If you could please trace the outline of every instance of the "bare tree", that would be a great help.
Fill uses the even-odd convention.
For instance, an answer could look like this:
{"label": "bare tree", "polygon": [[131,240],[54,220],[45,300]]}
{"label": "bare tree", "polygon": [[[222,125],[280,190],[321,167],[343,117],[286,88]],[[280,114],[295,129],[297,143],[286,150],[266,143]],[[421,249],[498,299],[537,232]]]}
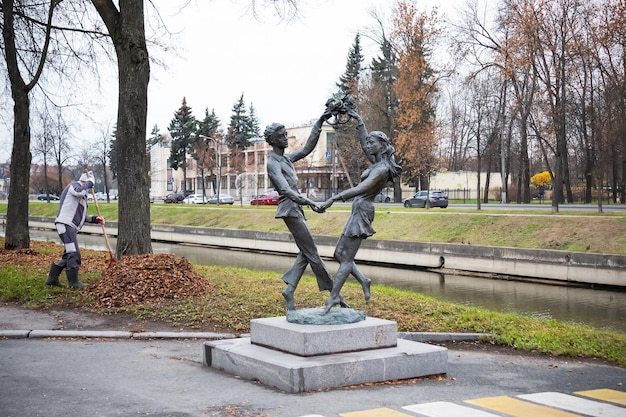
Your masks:
{"label": "bare tree", "polygon": [[[76,72],[83,68],[95,68],[92,44],[84,41],[84,35],[101,36],[90,27],[91,20],[84,3],[70,0],[53,0],[48,3],[31,0],[10,0],[0,2],[3,35],[0,47],[4,53],[4,63],[13,101],[13,140],[11,158],[10,198],[7,213],[7,226],[5,238],[5,249],[29,248],[30,244],[28,225],[28,203],[30,171],[32,159],[30,151],[31,139],[31,102],[35,99],[57,108],[65,106],[72,90],[69,86],[75,83]],[[59,170],[59,179],[63,173]]]}
{"label": "bare tree", "polygon": [[94,159],[101,169],[101,176],[103,183],[103,189],[106,194],[107,202],[110,202],[110,197],[108,179],[108,169],[107,169],[110,151],[111,132],[109,126],[102,128],[100,136],[96,142],[94,148]]}
{"label": "bare tree", "polygon": [[525,32],[529,44],[536,54],[532,65],[544,89],[544,96],[553,125],[556,142],[555,151],[554,190],[552,198],[552,211],[556,213],[559,209],[559,204],[564,201],[563,188],[566,189],[568,202],[573,202],[569,172],[567,133],[567,109],[568,97],[566,93],[570,67],[573,55],[571,50],[578,26],[576,19],[579,15],[582,2],[578,0],[558,0],[550,2],[538,2],[523,9],[520,14],[520,24],[527,26]]}
{"label": "bare tree", "polygon": [[[46,14],[42,16],[38,15],[30,18],[24,15],[21,1],[16,5],[14,0],[3,0],[0,4],[2,15],[2,29],[4,53],[13,102],[13,143],[11,157],[9,199],[7,211],[7,223],[5,237],[5,249],[21,249],[30,247],[30,239],[28,225],[28,198],[30,171],[32,156],[30,150],[31,137],[30,128],[30,93],[37,84],[42,74],[50,45],[53,15],[60,1],[51,1]],[[20,70],[20,65],[28,66],[27,80]],[[43,17],[41,26],[36,23],[39,17]],[[20,56],[18,52],[31,51],[27,52]],[[40,31],[31,30],[36,26]]]}
{"label": "bare tree", "polygon": [[[148,253],[152,252],[150,232],[149,179],[147,174],[146,135],[147,95],[150,67],[146,43],[143,0],[91,0],[103,23],[114,47],[118,67],[119,87],[116,156],[116,172],[119,178],[119,193],[121,200],[119,207],[119,230],[117,256]],[[83,1],[74,2],[61,0],[52,0],[45,12],[41,3],[25,0],[7,0],[1,2],[3,37],[3,47],[14,106],[14,136],[12,152],[10,198],[7,214],[8,219],[5,240],[5,249],[29,248],[30,244],[28,228],[28,205],[29,171],[32,157],[30,153],[30,100],[29,95],[40,79],[51,45],[55,39],[52,35],[53,29],[92,35],[96,39],[102,39],[102,29],[88,25],[92,22],[77,15],[86,12]],[[69,4],[68,10],[75,12],[65,27],[52,24],[56,8],[65,3]],[[295,0],[270,0],[281,16],[288,16],[290,11],[295,11]],[[68,48],[58,47],[59,55],[85,62],[92,62],[86,55],[78,53],[64,54]],[[24,66],[28,79],[20,72],[20,65]],[[251,1],[252,11],[257,11],[256,1]],[[62,75],[67,76],[67,66]],[[65,40],[67,35],[58,37]],[[25,53],[19,57],[18,51]]]}
{"label": "bare tree", "polygon": [[69,142],[71,138],[70,129],[68,125],[63,119],[61,111],[57,109],[57,110],[50,119],[49,130],[51,137],[51,150],[54,161],[57,167],[57,185],[59,190],[62,191],[64,187],[63,180],[63,173],[66,162],[73,156],[71,153],[71,149]]}
{"label": "bare tree", "polygon": [[[43,128],[41,132],[35,133],[33,134],[34,138],[34,142],[32,148],[36,157],[40,155],[43,160],[43,165],[44,169],[43,174],[43,186],[49,202],[49,195],[52,194],[48,173],[48,161],[52,151],[52,145],[53,137],[50,131],[46,128],[49,124],[49,115],[45,113],[41,115],[41,125]],[[59,191],[53,192],[58,195]]]}

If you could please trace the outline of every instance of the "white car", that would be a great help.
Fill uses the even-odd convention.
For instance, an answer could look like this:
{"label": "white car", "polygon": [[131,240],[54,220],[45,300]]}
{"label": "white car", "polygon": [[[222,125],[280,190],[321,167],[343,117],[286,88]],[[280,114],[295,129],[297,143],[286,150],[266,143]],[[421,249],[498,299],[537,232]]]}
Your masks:
{"label": "white car", "polygon": [[[96,192],[95,195],[97,200],[100,201],[106,201],[106,194],[102,192]],[[89,201],[93,201],[93,195],[90,191],[87,195],[88,202]]]}
{"label": "white car", "polygon": [[[227,204],[231,205],[234,204],[234,199],[231,195],[227,194],[220,194],[219,200],[219,204]],[[208,201],[208,204],[217,204],[218,202],[217,195],[213,195]]]}
{"label": "white car", "polygon": [[190,195],[184,198],[183,202],[189,204],[206,204],[207,202],[206,198],[201,194],[190,194]]}

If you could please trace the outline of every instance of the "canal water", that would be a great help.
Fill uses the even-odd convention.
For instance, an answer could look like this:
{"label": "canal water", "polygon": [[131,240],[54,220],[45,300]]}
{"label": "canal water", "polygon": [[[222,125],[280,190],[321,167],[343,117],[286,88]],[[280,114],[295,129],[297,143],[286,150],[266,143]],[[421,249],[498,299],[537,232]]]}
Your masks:
{"label": "canal water", "polygon": [[[377,284],[413,291],[439,299],[469,306],[481,307],[504,312],[511,312],[539,318],[551,318],[564,321],[587,324],[600,328],[606,328],[626,333],[626,291],[611,291],[600,289],[581,288],[484,278],[364,265],[360,265],[361,270]],[[234,266],[282,273],[292,265],[294,257],[256,253],[207,247],[153,242],[153,253],[165,253],[187,258],[194,264],[209,265]],[[79,239],[80,244],[90,249],[106,250],[103,237],[94,235],[80,234]],[[55,232],[31,229],[30,233],[31,239],[49,241],[59,243],[59,239]],[[334,274],[337,268],[337,263],[327,262],[328,269]],[[111,246],[115,248],[115,239],[110,239]]]}

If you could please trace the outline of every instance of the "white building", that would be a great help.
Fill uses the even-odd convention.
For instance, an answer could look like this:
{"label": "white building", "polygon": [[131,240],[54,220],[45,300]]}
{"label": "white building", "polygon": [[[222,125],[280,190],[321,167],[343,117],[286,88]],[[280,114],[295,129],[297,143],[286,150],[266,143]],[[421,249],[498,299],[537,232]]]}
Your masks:
{"label": "white building", "polygon": [[[210,196],[214,194],[213,184],[219,182],[219,191],[233,196],[245,204],[256,195],[262,194],[272,189],[266,170],[266,159],[271,147],[263,138],[257,138],[240,155],[234,155],[226,145],[217,146],[219,157],[214,172],[205,172],[204,194]],[[157,201],[168,194],[185,190],[202,193],[202,179],[195,159],[189,156],[187,160],[187,186],[185,187],[183,170],[180,168],[176,170],[172,169],[169,161],[171,150],[169,143],[155,145],[150,149],[151,177],[151,192]],[[302,186],[302,192],[313,194],[329,187],[332,171],[337,172],[332,163],[331,153],[334,130],[331,126],[324,125],[318,144],[314,151],[303,160],[295,164]],[[311,132],[312,125],[288,128],[289,146],[286,152],[302,147]]]}
{"label": "white building", "polygon": [[[247,204],[253,197],[271,190],[272,186],[267,176],[266,165],[267,154],[272,149],[263,138],[256,138],[248,148],[238,155],[233,155],[225,144],[217,147],[220,156],[215,167],[205,174],[204,194],[210,196],[216,193],[217,189],[222,193],[230,194],[243,204]],[[318,144],[312,153],[295,164],[300,182],[300,191],[316,201],[324,200],[337,190],[337,178],[344,174],[333,155],[334,127],[327,125],[323,125]],[[169,143],[154,145],[150,150],[151,172],[151,193],[157,201],[168,194],[185,190],[202,193],[202,179],[195,159],[189,156],[187,162],[187,184],[185,188],[182,169],[173,170],[170,166],[169,160],[171,151]],[[451,199],[476,199],[478,173],[467,171],[448,172],[438,172],[430,178],[430,188],[447,191]],[[303,126],[287,128],[289,143],[288,152],[301,148],[308,138],[312,128],[311,124]],[[490,199],[499,199],[502,182],[499,172],[490,173]],[[415,189],[403,183],[402,190],[402,199],[408,198],[415,193]],[[486,185],[487,173],[481,173],[481,190]],[[360,146],[356,151],[361,152]]]}

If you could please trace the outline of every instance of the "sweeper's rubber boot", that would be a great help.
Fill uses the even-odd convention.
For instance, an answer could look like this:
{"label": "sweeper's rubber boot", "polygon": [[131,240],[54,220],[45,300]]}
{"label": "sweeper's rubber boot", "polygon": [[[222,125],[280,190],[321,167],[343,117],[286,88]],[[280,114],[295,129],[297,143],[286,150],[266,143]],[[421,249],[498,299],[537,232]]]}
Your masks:
{"label": "sweeper's rubber boot", "polygon": [[79,281],[78,274],[78,270],[68,270],[70,269],[66,270],[66,274],[68,279],[68,287],[71,288],[76,288],[81,289],[86,287],[89,285]]}
{"label": "sweeper's rubber boot", "polygon": [[55,286],[60,287],[62,286],[58,279],[61,272],[62,272],[63,268],[59,266],[52,262],[45,284],[49,286]]}

